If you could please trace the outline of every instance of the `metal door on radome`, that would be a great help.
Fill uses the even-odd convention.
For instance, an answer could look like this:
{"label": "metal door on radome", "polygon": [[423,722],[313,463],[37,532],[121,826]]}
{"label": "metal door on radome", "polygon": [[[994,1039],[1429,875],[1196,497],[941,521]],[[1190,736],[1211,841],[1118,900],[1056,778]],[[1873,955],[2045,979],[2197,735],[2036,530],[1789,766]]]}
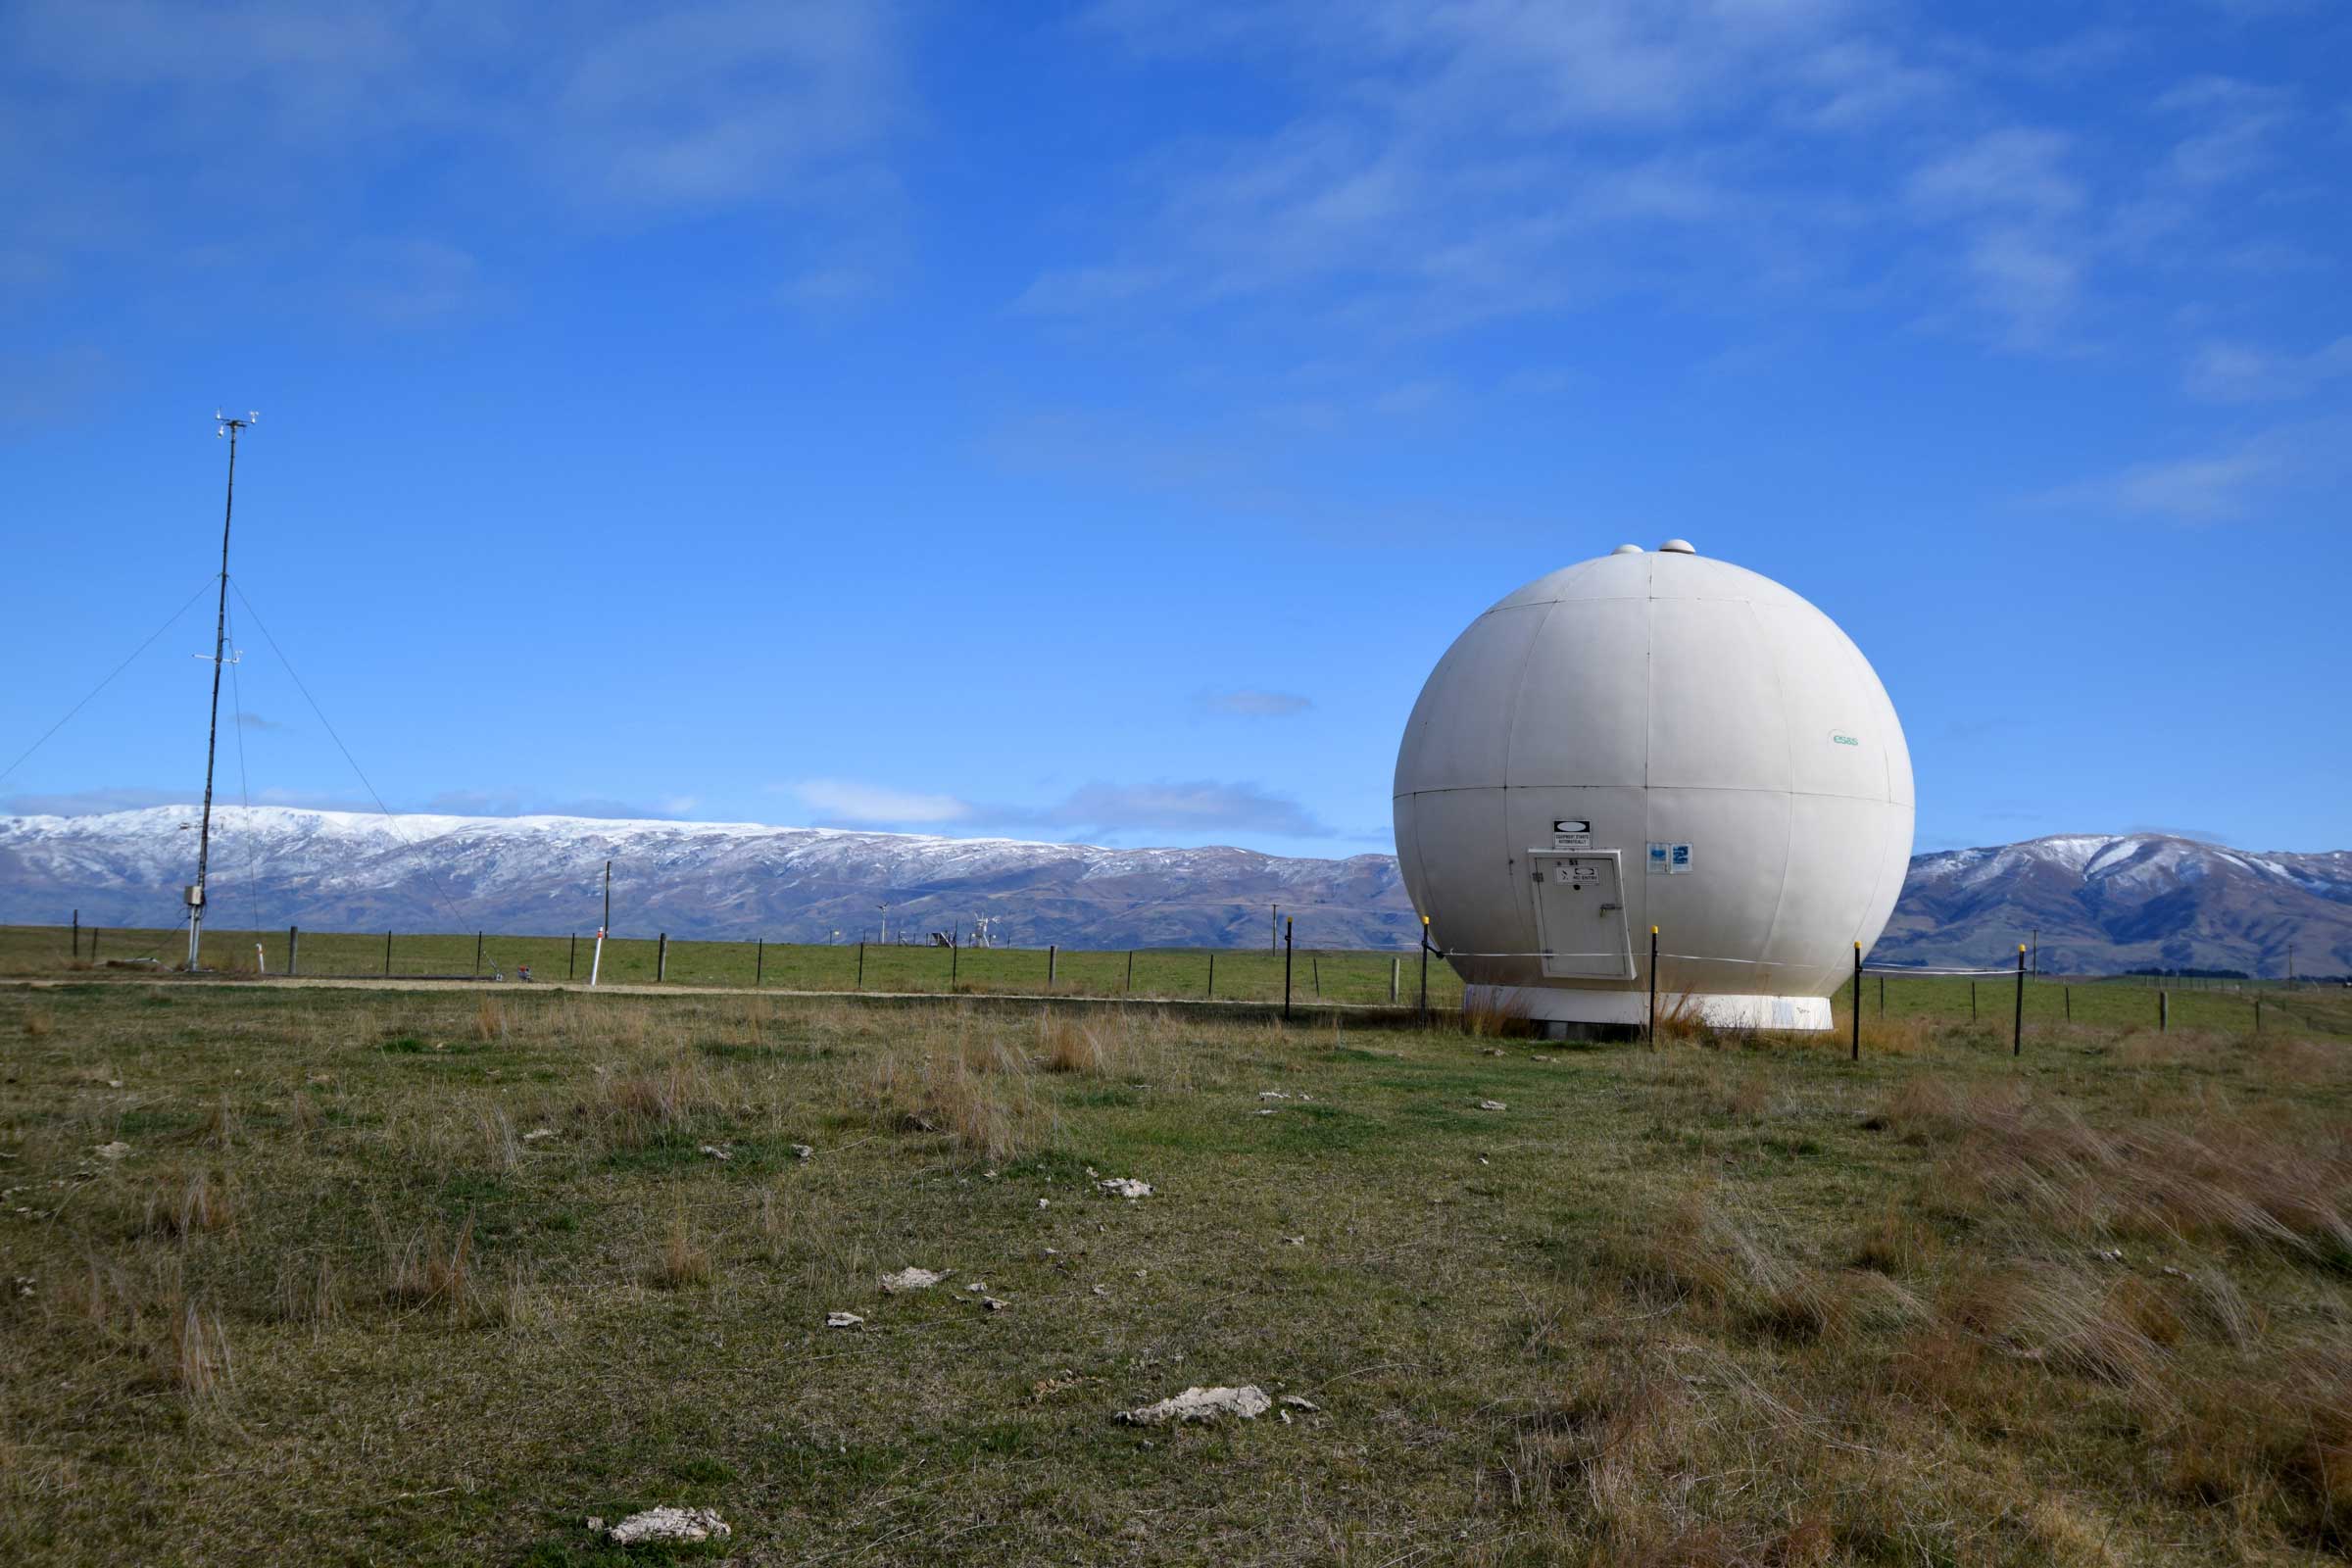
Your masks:
{"label": "metal door on radome", "polygon": [[1628,915],[1624,905],[1621,858],[1616,850],[1571,853],[1531,852],[1543,974],[1548,978],[1629,979],[1634,975]]}

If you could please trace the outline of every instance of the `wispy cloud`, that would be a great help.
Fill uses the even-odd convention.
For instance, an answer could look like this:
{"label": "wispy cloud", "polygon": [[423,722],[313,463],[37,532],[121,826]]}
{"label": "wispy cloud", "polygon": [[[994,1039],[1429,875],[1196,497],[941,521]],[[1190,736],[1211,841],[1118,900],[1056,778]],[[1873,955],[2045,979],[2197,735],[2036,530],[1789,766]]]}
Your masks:
{"label": "wispy cloud", "polygon": [[2329,418],[2271,429],[2198,453],[2132,465],[2113,473],[2061,487],[2038,498],[2039,503],[2198,524],[2231,521],[2290,506],[2336,506],[2332,487],[2352,466],[2352,420]]}
{"label": "wispy cloud", "polygon": [[700,803],[693,796],[672,796],[650,802],[631,802],[600,797],[574,798],[549,798],[518,791],[461,790],[440,792],[418,808],[426,813],[468,816],[504,816],[548,815],[628,820],[677,820],[687,818]]}
{"label": "wispy cloud", "polygon": [[2187,392],[2201,400],[2220,403],[2242,403],[2284,400],[2306,395],[2328,382],[2352,375],[2352,335],[2347,335],[2307,354],[2274,352],[2237,342],[2211,340],[2199,345],[2192,355],[2183,379]]}
{"label": "wispy cloud", "polygon": [[231,233],[245,277],[267,270],[277,297],[394,327],[440,319],[491,297],[480,257],[438,236],[375,232],[379,204],[348,201],[355,181],[400,190],[434,212],[495,205],[512,215],[585,231],[753,207],[824,208],[845,232],[869,232],[895,221],[891,145],[916,119],[902,60],[906,24],[900,7],[710,0],[681,8],[646,8],[597,0],[551,13],[524,0],[386,9],[304,7],[287,0],[222,0],[195,26],[164,0],[31,0],[0,11],[0,99],[40,105],[36,137],[0,176],[14,240],[0,266],[57,288],[71,286],[77,255],[187,264],[186,229]]}
{"label": "wispy cloud", "polygon": [[912,791],[832,778],[814,778],[795,782],[783,788],[828,821],[856,824],[942,824],[968,820],[975,812],[970,804],[952,795]]}
{"label": "wispy cloud", "polygon": [[1197,706],[1205,713],[1250,717],[1291,717],[1304,713],[1314,707],[1312,699],[1296,694],[1244,688],[1235,690],[1205,694],[1197,700]]}
{"label": "wispy cloud", "polygon": [[814,779],[779,786],[819,815],[820,825],[894,828],[955,826],[969,832],[996,830],[1117,840],[1139,834],[1259,835],[1299,838],[1332,838],[1336,832],[1298,801],[1253,783],[1211,780],[1157,781],[1138,784],[1092,781],[1046,805],[974,802],[956,795],[919,792],[837,779]]}
{"label": "wispy cloud", "polygon": [[133,786],[115,786],[64,792],[26,793],[0,798],[0,807],[12,814],[76,816],[189,803],[197,800],[197,792],[189,790],[172,791]]}
{"label": "wispy cloud", "polygon": [[286,730],[289,726],[254,711],[240,710],[234,714],[234,721],[241,727],[249,730],[266,732]]}

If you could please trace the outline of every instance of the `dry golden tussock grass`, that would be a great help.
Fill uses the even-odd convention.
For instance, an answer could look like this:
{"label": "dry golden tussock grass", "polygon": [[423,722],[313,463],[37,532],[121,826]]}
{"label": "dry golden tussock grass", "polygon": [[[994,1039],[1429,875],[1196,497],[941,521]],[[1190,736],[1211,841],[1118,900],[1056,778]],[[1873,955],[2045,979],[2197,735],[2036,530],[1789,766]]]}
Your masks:
{"label": "dry golden tussock grass", "polygon": [[1101,1077],[1115,1070],[1114,1053],[1108,1020],[1075,1016],[1069,1012],[1042,1009],[1039,1021],[1040,1056],[1049,1071]]}
{"label": "dry golden tussock grass", "polygon": [[1933,1227],[1903,1205],[1891,1202],[1864,1228],[1855,1244],[1851,1260],[1855,1266],[1889,1276],[1916,1274],[1936,1262],[1942,1250],[1941,1241]]}
{"label": "dry golden tussock grass", "polygon": [[315,1258],[298,1255],[288,1258],[281,1268],[277,1283],[275,1306],[284,1321],[309,1324],[321,1331],[333,1327],[344,1317],[340,1282],[330,1257],[322,1252]]}
{"label": "dry golden tussock grass", "polygon": [[1024,1058],[1003,1039],[937,1038],[922,1056],[893,1052],[876,1056],[862,1091],[870,1118],[887,1130],[940,1135],[963,1158],[1002,1163],[1038,1151],[1050,1142],[1054,1118],[1039,1095]]}
{"label": "dry golden tussock grass", "polygon": [[454,1326],[469,1323],[480,1317],[484,1306],[474,1269],[474,1220],[470,1214],[446,1238],[439,1225],[428,1223],[401,1240],[386,1239],[387,1262],[383,1292],[388,1302],[410,1309],[437,1308]]}
{"label": "dry golden tussock grass", "polygon": [[1459,1015],[1462,1034],[1479,1039],[1518,1039],[1541,1038],[1544,1034],[1544,1024],[1530,1018],[1527,1002],[1517,997],[1496,998],[1483,994],[1475,1004],[1466,1004]]}
{"label": "dry golden tussock grass", "polygon": [[162,1353],[167,1373],[178,1390],[192,1400],[212,1400],[224,1396],[233,1385],[233,1360],[228,1341],[218,1313],[206,1311],[197,1301],[189,1300],[172,1316],[171,1330]]}
{"label": "dry golden tussock grass", "polygon": [[624,1147],[642,1146],[663,1136],[686,1133],[698,1115],[714,1114],[724,1108],[708,1067],[700,1057],[682,1054],[650,1070],[611,1072],[602,1080],[600,1096],[583,1108],[586,1114],[604,1123],[613,1142]]}
{"label": "dry golden tussock grass", "polygon": [[200,1168],[177,1183],[169,1183],[149,1193],[145,1206],[145,1228],[156,1234],[183,1241],[196,1235],[224,1230],[234,1223],[237,1204],[227,1177]]}
{"label": "dry golden tussock grass", "polygon": [[684,1210],[679,1208],[645,1272],[648,1282],[663,1290],[679,1290],[710,1285],[715,1277],[715,1266],[710,1253],[695,1235]]}
{"label": "dry golden tussock grass", "polygon": [[223,1094],[210,1104],[194,1135],[197,1141],[212,1149],[226,1152],[235,1146],[243,1132],[242,1121],[227,1096]]}

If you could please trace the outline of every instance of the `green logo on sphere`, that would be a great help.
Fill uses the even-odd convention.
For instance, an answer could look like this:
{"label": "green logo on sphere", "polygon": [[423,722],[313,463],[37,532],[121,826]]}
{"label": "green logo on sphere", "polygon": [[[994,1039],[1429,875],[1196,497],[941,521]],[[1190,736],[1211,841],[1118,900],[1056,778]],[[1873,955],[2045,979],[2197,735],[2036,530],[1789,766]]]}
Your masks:
{"label": "green logo on sphere", "polygon": [[1835,744],[1852,747],[1860,745],[1858,739],[1849,735],[1834,731],[1831,737]]}

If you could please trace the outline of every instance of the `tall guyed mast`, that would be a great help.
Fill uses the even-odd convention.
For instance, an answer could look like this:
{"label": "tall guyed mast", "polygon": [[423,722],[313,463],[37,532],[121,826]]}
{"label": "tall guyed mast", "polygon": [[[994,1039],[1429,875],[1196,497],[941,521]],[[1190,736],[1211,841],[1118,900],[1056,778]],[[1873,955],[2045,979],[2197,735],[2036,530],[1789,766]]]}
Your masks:
{"label": "tall guyed mast", "polygon": [[193,971],[200,966],[200,935],[205,906],[209,859],[209,831],[213,800],[218,729],[218,712],[221,668],[230,657],[225,642],[225,614],[236,449],[240,433],[258,420],[258,413],[250,412],[243,418],[217,414],[218,435],[225,437],[230,445],[224,513],[210,715],[208,726],[207,761],[196,880],[183,891],[189,918],[186,969]]}

